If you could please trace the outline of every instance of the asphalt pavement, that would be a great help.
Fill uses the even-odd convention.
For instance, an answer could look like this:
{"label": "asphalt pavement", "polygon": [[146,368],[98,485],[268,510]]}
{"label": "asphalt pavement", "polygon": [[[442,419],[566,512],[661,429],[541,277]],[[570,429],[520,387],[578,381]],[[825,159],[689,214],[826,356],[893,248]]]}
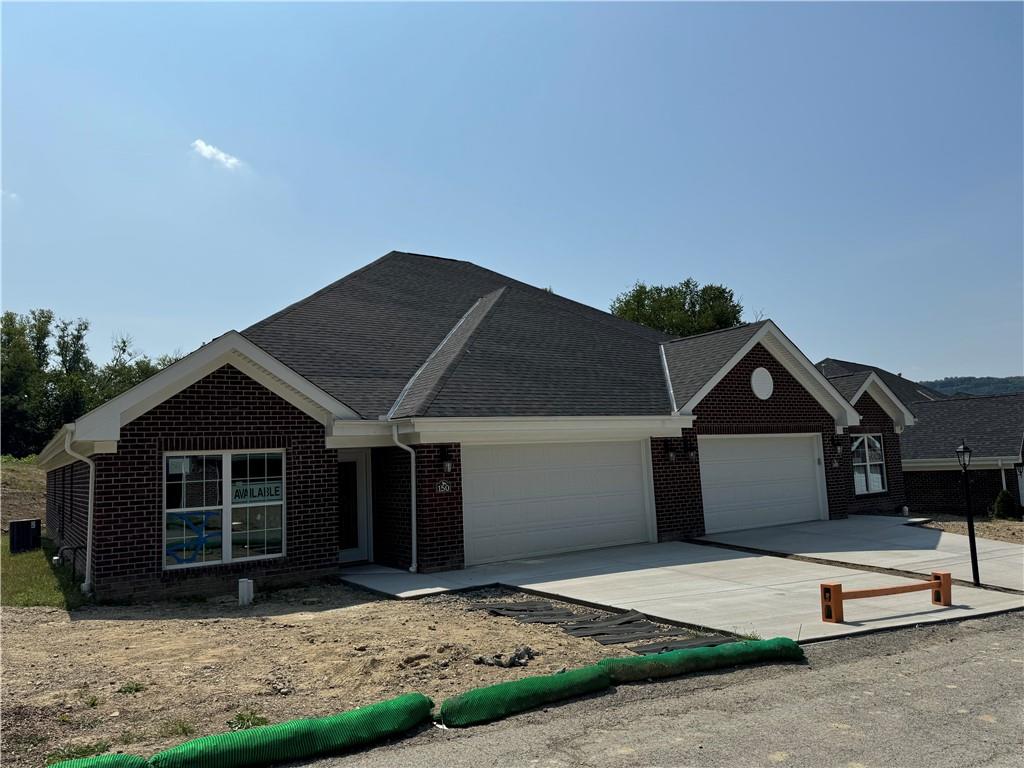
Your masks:
{"label": "asphalt pavement", "polygon": [[820,642],[806,645],[807,665],[767,665],[651,683],[620,686],[612,692],[516,716],[497,723],[460,730],[425,727],[416,735],[360,753],[314,763],[319,768],[413,768],[591,766],[634,768],[638,766],[687,766],[702,767],[781,766],[789,768],[1007,768],[1024,766],[1024,612]]}

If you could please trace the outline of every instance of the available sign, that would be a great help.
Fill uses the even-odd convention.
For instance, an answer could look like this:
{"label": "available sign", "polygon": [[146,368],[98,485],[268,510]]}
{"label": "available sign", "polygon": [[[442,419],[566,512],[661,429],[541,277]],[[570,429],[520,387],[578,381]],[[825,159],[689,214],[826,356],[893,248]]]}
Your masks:
{"label": "available sign", "polygon": [[232,482],[232,504],[276,503],[282,501],[283,497],[282,480],[262,482]]}

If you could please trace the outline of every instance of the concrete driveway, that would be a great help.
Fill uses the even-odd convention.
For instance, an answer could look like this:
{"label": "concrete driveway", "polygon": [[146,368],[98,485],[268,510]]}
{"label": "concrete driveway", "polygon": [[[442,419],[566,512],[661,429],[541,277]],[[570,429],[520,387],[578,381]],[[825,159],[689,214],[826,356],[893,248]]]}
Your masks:
{"label": "concrete driveway", "polygon": [[654,618],[762,637],[784,636],[805,640],[861,633],[878,629],[983,615],[1023,606],[1022,596],[958,586],[953,589],[953,606],[946,608],[931,605],[927,591],[851,602],[846,606],[846,624],[827,624],[820,621],[819,582],[838,581],[850,589],[912,583],[910,579],[699,544],[668,542],[593,550],[486,565],[435,574],[415,574],[375,565],[356,566],[344,570],[345,581],[396,597],[409,598],[458,589],[500,584],[615,609],[638,610]]}
{"label": "concrete driveway", "polygon": [[[968,537],[910,524],[906,518],[856,515],[846,520],[810,522],[705,536],[704,540],[772,552],[807,556],[845,564],[888,568],[927,575],[936,570],[950,571],[954,579],[972,581]],[[983,584],[1024,591],[1024,545],[985,539],[977,539],[980,577]]]}

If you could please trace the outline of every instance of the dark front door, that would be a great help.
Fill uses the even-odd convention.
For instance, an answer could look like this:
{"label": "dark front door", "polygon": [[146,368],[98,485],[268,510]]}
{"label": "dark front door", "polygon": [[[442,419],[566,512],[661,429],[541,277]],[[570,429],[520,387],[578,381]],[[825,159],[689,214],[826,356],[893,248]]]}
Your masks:
{"label": "dark front door", "polygon": [[340,550],[353,550],[360,547],[359,525],[360,521],[357,476],[358,465],[356,461],[339,461],[337,467],[338,499],[340,534]]}

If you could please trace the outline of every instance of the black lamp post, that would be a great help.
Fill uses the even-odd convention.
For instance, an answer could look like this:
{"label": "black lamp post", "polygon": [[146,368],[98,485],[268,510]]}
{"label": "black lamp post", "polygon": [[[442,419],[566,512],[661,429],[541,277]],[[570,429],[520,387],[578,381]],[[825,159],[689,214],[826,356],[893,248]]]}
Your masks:
{"label": "black lamp post", "polygon": [[976,586],[980,586],[980,582],[973,513],[971,503],[968,473],[972,451],[965,441],[956,449],[957,460],[962,470],[963,483],[965,496],[969,543],[971,557],[973,581]]}

